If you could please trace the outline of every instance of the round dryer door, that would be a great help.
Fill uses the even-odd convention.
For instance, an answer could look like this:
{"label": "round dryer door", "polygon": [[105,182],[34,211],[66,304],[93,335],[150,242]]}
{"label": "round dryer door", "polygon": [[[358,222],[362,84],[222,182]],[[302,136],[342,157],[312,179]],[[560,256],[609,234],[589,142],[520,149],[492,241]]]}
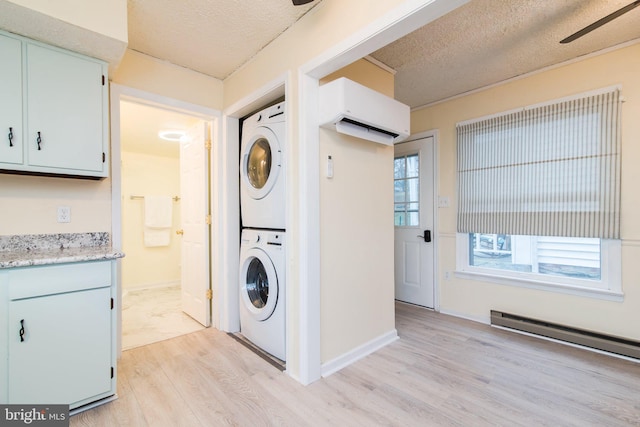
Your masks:
{"label": "round dryer door", "polygon": [[281,164],[281,152],[280,145],[276,136],[271,130],[265,127],[259,127],[254,130],[251,138],[243,149],[241,171],[243,179],[243,185],[245,185],[248,192],[253,199],[262,199],[269,193],[277,181]]}
{"label": "round dryer door", "polygon": [[256,320],[263,321],[269,318],[273,312],[276,306],[278,298],[278,282],[276,273],[272,262],[265,252],[256,248],[249,250],[240,270],[240,297],[243,304]]}

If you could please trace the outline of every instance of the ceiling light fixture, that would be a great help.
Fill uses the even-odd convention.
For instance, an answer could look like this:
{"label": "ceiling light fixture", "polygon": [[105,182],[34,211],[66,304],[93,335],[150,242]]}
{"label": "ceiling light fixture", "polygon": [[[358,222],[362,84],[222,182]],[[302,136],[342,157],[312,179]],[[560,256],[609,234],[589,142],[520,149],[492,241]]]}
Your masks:
{"label": "ceiling light fixture", "polygon": [[293,1],[293,5],[296,6],[303,5],[315,0],[291,0]]}
{"label": "ceiling light fixture", "polygon": [[186,135],[186,132],[181,130],[166,130],[158,132],[158,135],[161,139],[169,141],[178,142]]}

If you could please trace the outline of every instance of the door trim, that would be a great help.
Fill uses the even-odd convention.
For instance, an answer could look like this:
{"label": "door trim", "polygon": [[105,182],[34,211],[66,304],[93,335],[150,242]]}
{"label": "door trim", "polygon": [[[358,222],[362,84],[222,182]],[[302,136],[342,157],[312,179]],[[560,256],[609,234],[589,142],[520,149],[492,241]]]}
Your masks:
{"label": "door trim", "polygon": [[[222,141],[220,121],[222,112],[216,110],[126,86],[110,82],[110,106],[111,166],[111,218],[111,242],[114,248],[122,248],[122,220],[121,216],[122,202],[121,155],[120,114],[120,101],[130,101],[158,108],[182,113],[198,117],[210,123],[211,135],[214,147],[221,144],[217,141]],[[117,307],[122,307],[122,260],[118,259],[115,268],[117,284]],[[120,358],[122,353],[122,310],[118,309],[117,314],[117,332],[116,343],[117,357]],[[220,301],[214,298],[211,302],[211,320],[214,327],[219,327],[220,307]],[[209,201],[212,217],[217,218],[219,213],[211,197]],[[214,150],[209,152],[211,169],[217,164],[213,161]],[[215,261],[212,248],[209,249],[210,267]],[[209,183],[211,193],[215,188],[216,180],[212,177]],[[214,243],[212,239],[213,227],[209,227],[209,241]],[[210,286],[214,287],[216,282],[210,276]]]}

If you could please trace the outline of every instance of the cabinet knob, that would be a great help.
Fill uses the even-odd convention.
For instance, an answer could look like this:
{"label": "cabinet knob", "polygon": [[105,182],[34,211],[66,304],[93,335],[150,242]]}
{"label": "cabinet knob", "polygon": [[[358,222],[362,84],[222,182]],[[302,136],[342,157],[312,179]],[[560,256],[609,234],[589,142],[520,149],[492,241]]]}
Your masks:
{"label": "cabinet knob", "polygon": [[178,229],[180,230],[176,230],[176,234],[178,235],[182,235],[184,234],[184,230],[182,229]]}
{"label": "cabinet knob", "polygon": [[21,342],[23,342],[25,341],[24,334],[25,336],[24,319],[21,319],[20,322],[21,327],[19,331],[20,339]]}
{"label": "cabinet knob", "polygon": [[11,127],[9,127],[9,131],[8,135],[9,145],[11,147],[13,147],[13,143],[12,141],[14,137],[13,132],[13,128]]}
{"label": "cabinet knob", "polygon": [[38,146],[38,150],[41,150],[41,144],[42,140],[41,136],[41,132],[37,132],[37,136],[38,134],[36,141]]}

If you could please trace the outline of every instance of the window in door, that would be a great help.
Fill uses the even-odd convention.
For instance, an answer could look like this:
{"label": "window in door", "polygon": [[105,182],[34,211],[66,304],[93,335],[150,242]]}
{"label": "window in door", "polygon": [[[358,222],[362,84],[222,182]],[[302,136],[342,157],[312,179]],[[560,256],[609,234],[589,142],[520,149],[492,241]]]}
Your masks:
{"label": "window in door", "polygon": [[415,227],[419,226],[419,155],[417,154],[397,156],[394,161],[394,222],[395,226],[404,226]]}

